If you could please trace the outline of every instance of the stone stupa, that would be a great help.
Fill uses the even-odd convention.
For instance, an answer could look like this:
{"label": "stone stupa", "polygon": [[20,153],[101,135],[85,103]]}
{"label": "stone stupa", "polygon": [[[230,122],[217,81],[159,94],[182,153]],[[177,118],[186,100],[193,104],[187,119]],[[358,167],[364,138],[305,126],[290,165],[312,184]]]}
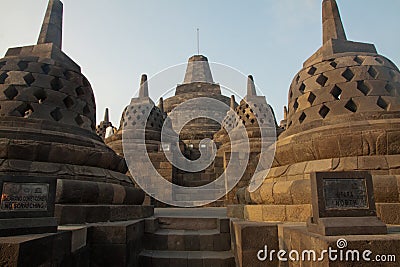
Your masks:
{"label": "stone stupa", "polygon": [[[48,6],[38,41],[36,45],[13,48],[9,49],[4,58],[0,59],[0,123],[1,127],[0,152],[1,162],[0,166],[1,182],[6,181],[18,187],[20,182],[27,183],[37,183],[43,180],[57,184],[56,191],[48,194],[55,200],[54,214],[60,224],[100,222],[133,218],[132,211],[143,202],[144,194],[140,189],[135,188],[130,178],[125,175],[127,168],[124,160],[103,143],[102,139],[96,135],[96,107],[94,95],[90,83],[82,73],[80,66],[62,51],[62,29],[63,3],[58,0],[50,0]],[[27,212],[29,217],[36,216],[34,211],[26,209],[20,212]],[[17,232],[18,224],[11,226]]]}
{"label": "stone stupa", "polygon": [[310,173],[320,171],[369,171],[373,177],[375,198],[378,216],[386,223],[396,224],[400,223],[399,207],[400,203],[399,194],[400,190],[398,182],[400,153],[400,100],[399,96],[400,84],[400,72],[393,62],[378,53],[374,45],[347,40],[336,1],[332,0],[324,0],[322,4],[323,46],[305,62],[291,84],[288,96],[288,110],[285,131],[279,136],[276,146],[275,160],[272,168],[261,187],[254,192],[246,194],[247,203],[260,204],[256,209],[265,210],[257,215],[259,220],[290,221],[305,221],[311,214]]}

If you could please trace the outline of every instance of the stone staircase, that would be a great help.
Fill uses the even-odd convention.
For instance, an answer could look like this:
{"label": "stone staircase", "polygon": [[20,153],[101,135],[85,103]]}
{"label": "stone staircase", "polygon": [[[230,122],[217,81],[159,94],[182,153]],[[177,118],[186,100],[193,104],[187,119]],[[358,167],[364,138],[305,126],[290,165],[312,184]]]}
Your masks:
{"label": "stone staircase", "polygon": [[[187,215],[183,215],[178,212],[176,214],[162,215],[155,214],[155,217],[146,219],[145,226],[144,249],[139,256],[139,265],[145,267],[161,266],[166,267],[171,266],[178,267],[185,266],[196,267],[194,266],[208,267],[212,266],[219,267],[235,267],[235,262],[234,257],[231,251],[230,223],[229,218],[223,217],[211,217]],[[190,213],[190,209],[182,209]]]}

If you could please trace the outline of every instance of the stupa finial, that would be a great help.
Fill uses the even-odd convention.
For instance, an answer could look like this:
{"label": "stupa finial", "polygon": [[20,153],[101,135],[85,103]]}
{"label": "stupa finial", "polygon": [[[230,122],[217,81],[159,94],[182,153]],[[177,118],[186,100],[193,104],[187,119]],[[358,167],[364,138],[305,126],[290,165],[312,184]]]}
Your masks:
{"label": "stupa finial", "polygon": [[230,109],[234,111],[235,109],[235,96],[233,95],[231,95],[230,102]]}
{"label": "stupa finial", "polygon": [[139,98],[147,97],[149,96],[148,89],[147,75],[146,74],[142,74],[141,78],[139,94]]}
{"label": "stupa finial", "polygon": [[322,13],[323,35],[323,44],[332,39],[347,40],[343,25],[341,19],[339,11],[336,0],[323,0],[322,7]]}
{"label": "stupa finial", "polygon": [[109,110],[107,107],[105,110],[104,120],[103,121],[105,122],[109,122]]}
{"label": "stupa finial", "polygon": [[49,0],[45,17],[44,18],[40,34],[38,40],[37,44],[53,43],[56,46],[61,49],[62,47],[62,32],[63,10],[63,3],[59,0]]}
{"label": "stupa finial", "polygon": [[252,75],[248,75],[247,88],[247,96],[257,96],[254,80],[253,76]]}

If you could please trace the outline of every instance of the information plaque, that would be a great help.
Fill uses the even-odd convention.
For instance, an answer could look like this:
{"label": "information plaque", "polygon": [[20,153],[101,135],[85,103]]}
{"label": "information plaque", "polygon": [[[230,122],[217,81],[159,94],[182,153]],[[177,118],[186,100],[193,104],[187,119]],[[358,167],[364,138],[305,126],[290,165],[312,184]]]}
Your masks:
{"label": "information plaque", "polygon": [[326,210],[356,209],[367,209],[369,208],[367,192],[366,183],[365,179],[360,178],[358,179],[323,179],[324,197]]}
{"label": "information plaque", "polygon": [[11,212],[22,211],[47,211],[48,205],[49,184],[37,183],[18,183],[4,182],[3,186],[1,198],[1,203],[0,207],[1,211],[7,211]]}

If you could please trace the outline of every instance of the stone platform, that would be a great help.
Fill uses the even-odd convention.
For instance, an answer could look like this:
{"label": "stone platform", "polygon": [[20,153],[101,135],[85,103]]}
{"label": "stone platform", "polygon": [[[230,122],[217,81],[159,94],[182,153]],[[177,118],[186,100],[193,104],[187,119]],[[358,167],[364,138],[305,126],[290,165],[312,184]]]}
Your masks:
{"label": "stone platform", "polygon": [[[323,236],[308,232],[306,226],[301,224],[283,225],[279,226],[280,249],[287,251],[295,250],[300,252],[306,250],[311,250],[316,251],[316,261],[309,261],[307,255],[306,260],[281,262],[281,267],[288,266],[292,267],[297,266],[302,266],[306,267],[311,266],[325,267],[341,266],[339,267],[356,266],[399,266],[398,260],[400,259],[400,228],[397,226],[388,226],[389,233],[386,235],[358,235],[336,236]],[[323,250],[329,250],[330,247],[338,252],[331,255],[337,255],[337,260],[330,260],[327,253],[322,261],[318,260]],[[360,261],[353,261],[352,258],[357,259],[357,254],[352,254],[356,249],[359,253]],[[371,254],[367,253],[366,258],[371,261],[363,260],[363,253],[367,250],[371,251]],[[338,248],[339,239],[344,239],[347,243],[342,243]],[[341,251],[343,251],[343,256],[341,256]],[[346,262],[346,254],[348,259]],[[379,262],[384,260],[386,262]]]}

